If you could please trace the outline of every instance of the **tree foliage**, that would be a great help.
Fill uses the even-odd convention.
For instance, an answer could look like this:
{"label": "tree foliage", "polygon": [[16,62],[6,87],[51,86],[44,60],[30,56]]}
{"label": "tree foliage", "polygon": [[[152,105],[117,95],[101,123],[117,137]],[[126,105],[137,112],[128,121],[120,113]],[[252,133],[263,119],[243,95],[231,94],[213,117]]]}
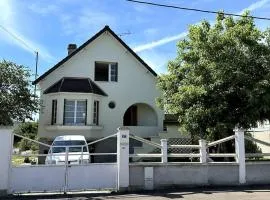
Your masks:
{"label": "tree foliage", "polygon": [[160,76],[158,82],[158,86],[162,91],[162,95],[158,100],[158,104],[168,113],[178,114],[181,130],[196,135],[202,134],[205,139],[217,139],[231,134],[234,127],[250,128],[257,125],[257,122],[266,120],[270,118],[270,36],[269,31],[261,31],[256,27],[253,19],[246,12],[241,18],[226,17],[221,13],[217,16],[215,24],[211,25],[208,21],[203,21],[199,24],[190,26],[188,36],[178,43],[178,48],[177,57],[168,63],[168,73]]}
{"label": "tree foliage", "polygon": [[[16,128],[15,127],[14,133],[34,140],[37,140],[38,127],[38,123],[36,122],[27,122],[19,124]],[[19,147],[21,151],[30,150],[30,149],[34,151],[38,149],[38,144],[26,139],[22,139],[18,137],[15,137],[14,140],[15,146],[17,146]]]}
{"label": "tree foliage", "polygon": [[38,105],[37,101],[34,97],[31,90],[32,86],[29,80],[31,75],[29,71],[26,67],[4,60],[0,62],[0,125],[8,125],[12,124],[12,120],[22,121],[27,118],[31,119],[32,114],[37,111],[37,107]]}

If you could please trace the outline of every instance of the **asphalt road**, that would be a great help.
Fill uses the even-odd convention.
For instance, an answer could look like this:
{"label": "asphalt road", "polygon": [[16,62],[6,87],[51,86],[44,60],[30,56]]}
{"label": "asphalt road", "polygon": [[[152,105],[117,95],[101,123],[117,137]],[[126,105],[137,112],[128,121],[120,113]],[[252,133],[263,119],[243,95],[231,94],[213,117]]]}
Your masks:
{"label": "asphalt road", "polygon": [[76,193],[63,195],[63,194],[52,195],[45,194],[47,195],[15,195],[3,198],[0,199],[4,199],[35,200],[86,200],[90,199],[99,200],[119,200],[117,199],[126,200],[154,200],[177,199],[200,200],[212,199],[219,200],[266,200],[270,200],[270,186],[257,186],[255,187],[248,187],[218,188],[207,188],[179,189],[159,191],[150,192],[134,193],[121,194],[101,193]]}

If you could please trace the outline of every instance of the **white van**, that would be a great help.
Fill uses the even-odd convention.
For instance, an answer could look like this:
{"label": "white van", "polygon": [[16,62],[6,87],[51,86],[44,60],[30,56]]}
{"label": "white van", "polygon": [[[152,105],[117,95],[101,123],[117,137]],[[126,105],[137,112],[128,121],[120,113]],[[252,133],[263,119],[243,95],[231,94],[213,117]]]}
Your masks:
{"label": "white van", "polygon": [[86,164],[90,162],[90,158],[89,151],[85,137],[81,135],[65,135],[63,136],[57,136],[54,140],[50,148],[47,156],[46,157],[45,164],[52,164],[61,165],[66,164],[66,149],[67,151],[67,164]]}

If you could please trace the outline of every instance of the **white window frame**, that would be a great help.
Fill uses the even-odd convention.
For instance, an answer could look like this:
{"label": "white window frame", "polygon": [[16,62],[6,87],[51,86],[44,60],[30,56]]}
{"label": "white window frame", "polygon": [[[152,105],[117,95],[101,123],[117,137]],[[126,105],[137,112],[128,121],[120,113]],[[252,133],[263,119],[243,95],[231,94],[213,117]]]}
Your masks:
{"label": "white window frame", "polygon": [[[66,123],[65,120],[66,117],[64,113],[64,125],[86,125],[87,119],[87,99],[64,99],[67,101],[74,101],[74,112],[73,110],[74,115],[73,119],[73,123]],[[85,123],[78,123],[76,122],[77,116],[77,107],[78,101],[82,101],[86,102],[85,113]],[[64,112],[65,114],[65,110],[64,108]],[[70,118],[72,117],[67,117]],[[71,112],[70,110],[69,112]],[[64,103],[65,105],[65,102]]]}
{"label": "white window frame", "polygon": [[116,75],[116,70],[117,72],[116,68],[113,75],[117,78],[116,79],[117,81],[112,81],[112,73],[111,75],[112,69],[111,69],[113,64],[114,65],[117,67],[118,67],[118,64],[116,63],[109,63],[109,71],[108,69],[109,73],[109,81],[112,82],[118,82],[118,73]]}
{"label": "white window frame", "polygon": [[[99,125],[99,109],[100,101],[98,100],[94,100],[93,103],[93,124],[97,126]],[[99,105],[95,107],[96,101],[98,104]]]}
{"label": "white window frame", "polygon": [[51,121],[51,125],[53,125],[57,124],[57,105],[58,107],[57,103],[57,99],[52,99],[52,106]]}

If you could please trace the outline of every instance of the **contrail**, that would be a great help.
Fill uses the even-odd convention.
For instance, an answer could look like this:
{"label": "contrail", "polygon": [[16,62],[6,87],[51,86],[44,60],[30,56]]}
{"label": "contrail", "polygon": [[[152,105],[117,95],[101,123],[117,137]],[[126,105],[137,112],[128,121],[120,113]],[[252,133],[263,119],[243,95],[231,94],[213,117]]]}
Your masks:
{"label": "contrail", "polygon": [[[178,40],[187,36],[188,32],[183,32],[179,34],[178,35],[170,36],[163,38],[159,40],[150,42],[145,44],[139,45],[133,48],[134,51],[136,52],[140,52],[145,50],[152,49],[156,47],[161,46],[168,43]],[[239,12],[237,13],[242,14],[245,10],[253,11],[262,7],[270,1],[270,0],[262,0],[257,2],[256,2],[245,8]]]}

